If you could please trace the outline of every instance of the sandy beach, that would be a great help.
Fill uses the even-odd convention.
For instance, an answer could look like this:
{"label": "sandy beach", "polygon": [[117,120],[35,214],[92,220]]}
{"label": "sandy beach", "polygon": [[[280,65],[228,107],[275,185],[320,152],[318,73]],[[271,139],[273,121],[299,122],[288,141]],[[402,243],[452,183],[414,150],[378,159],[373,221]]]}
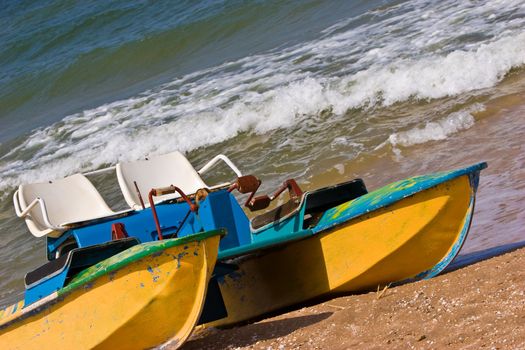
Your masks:
{"label": "sandy beach", "polygon": [[[450,251],[460,252],[450,269],[433,279],[333,298],[312,300],[229,329],[197,328],[183,349],[525,349],[525,232],[525,0],[436,1],[414,0],[250,1],[84,1],[3,1],[0,34],[0,233],[0,310],[43,310],[39,301],[64,291],[95,262],[80,255],[78,267],[46,270],[40,266],[61,266],[62,257],[77,248],[101,249],[100,260],[114,255],[104,245],[119,237],[102,217],[117,212],[130,237],[142,245],[161,238],[158,220],[136,222],[131,215],[143,215],[147,205],[130,204],[119,183],[118,164],[140,161],[180,151],[198,172],[176,169],[174,176],[140,191],[138,175],[130,178],[143,198],[153,187],[186,186],[180,176],[196,177],[199,188],[183,188],[186,194],[236,181],[239,173],[256,175],[262,182],[256,195],[272,194],[288,179],[295,179],[304,192],[360,178],[369,192],[405,178],[460,169],[486,161],[489,167],[481,172],[469,236]],[[233,263],[231,268],[216,268],[214,278],[236,274],[243,262],[259,255],[265,233],[272,233],[271,240],[294,231],[277,222],[282,231],[271,232],[247,226],[245,218],[226,220],[221,207],[210,204],[207,208],[218,224],[193,225],[207,218],[196,213],[179,220],[176,207],[173,224],[162,223],[180,237],[202,230],[227,227],[230,232],[242,234],[219,247],[219,263]],[[323,276],[325,265],[316,262],[309,265],[280,263],[268,268],[267,260],[245,275],[265,281],[251,291],[255,313],[266,305],[289,305],[285,296],[299,285],[289,276],[306,276],[315,288],[321,286],[320,278],[311,278],[314,266]],[[53,191],[46,200],[51,218],[44,216],[45,201],[26,210],[12,205],[23,197],[21,186],[47,184],[84,173],[88,179],[72,187],[94,187],[98,205],[76,210],[73,202],[88,203],[68,190]],[[74,322],[64,322],[62,313],[47,334],[77,334],[59,329],[65,325],[88,335],[93,324],[106,332],[133,343],[129,334],[149,338],[135,329],[106,326],[116,317],[97,314],[92,304],[107,306],[87,291],[91,303],[86,308],[97,320],[87,325],[85,313]],[[166,297],[158,314],[138,317],[158,335],[160,324],[169,325],[162,313],[189,304]],[[62,337],[39,342],[34,334],[12,338],[29,340],[37,349],[65,347]],[[373,228],[378,240],[362,244],[368,253],[396,234],[390,225],[384,224],[385,235]],[[334,243],[335,250],[321,256],[326,262],[333,257],[352,257],[347,248],[362,245]],[[218,155],[226,155],[240,171],[218,162],[213,168],[205,166]],[[131,288],[116,286],[111,294],[117,304]],[[434,249],[428,235],[417,244],[417,253]],[[171,166],[148,168],[148,178],[173,170]],[[403,266],[398,260],[375,268],[382,277],[387,268]],[[292,266],[296,271],[281,273],[281,283],[275,279],[274,269]],[[82,342],[73,336],[75,348],[89,348],[90,335]],[[300,248],[286,259],[308,256],[308,249]],[[453,209],[439,224],[448,225],[458,210]],[[169,330],[150,347],[170,337],[182,340]],[[270,210],[288,200],[285,194],[271,203]],[[193,308],[192,316],[179,319],[197,321],[199,307]],[[402,253],[409,267],[415,253]],[[151,267],[143,265],[141,269],[149,282]],[[141,303],[131,297],[126,312]],[[151,293],[150,300],[161,300],[164,294]],[[201,294],[186,292],[174,295],[204,296],[204,287]],[[245,302],[245,297],[236,290],[230,294]],[[37,234],[30,228],[41,217]],[[243,205],[248,193],[235,197]],[[0,350],[6,347],[0,328]],[[138,209],[126,216],[120,212],[131,208]],[[249,218],[264,213],[245,211]],[[104,215],[96,211],[104,201]],[[95,231],[95,223],[109,226]],[[164,345],[158,349],[173,349],[175,345]],[[230,317],[239,307],[229,307]],[[348,267],[337,262],[338,271]]]}
{"label": "sandy beach", "polygon": [[525,349],[525,271],[523,267],[525,260],[524,248],[449,272],[432,279],[390,288],[365,294],[345,296],[308,306],[251,324],[223,330],[213,329],[197,332],[182,349],[346,349],[350,348],[369,349]]}

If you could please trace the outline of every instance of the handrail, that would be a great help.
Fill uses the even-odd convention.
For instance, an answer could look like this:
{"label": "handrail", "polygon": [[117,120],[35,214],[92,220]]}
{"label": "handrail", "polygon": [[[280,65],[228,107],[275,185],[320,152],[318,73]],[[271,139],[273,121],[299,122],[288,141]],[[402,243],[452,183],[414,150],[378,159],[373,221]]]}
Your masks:
{"label": "handrail", "polygon": [[237,177],[241,177],[242,175],[241,171],[238,169],[228,157],[222,154],[219,154],[212,159],[207,163],[199,170],[197,171],[200,175],[206,172],[220,160],[221,160],[227,164],[233,171],[237,176]]}
{"label": "handrail", "polygon": [[115,166],[111,166],[109,167],[100,169],[87,172],[83,173],[81,174],[85,176],[95,175],[108,172],[115,169],[117,167]]}
{"label": "handrail", "polygon": [[13,196],[13,199],[15,210],[16,215],[21,218],[28,216],[29,212],[39,203],[44,222],[47,227],[54,230],[59,231],[63,231],[66,229],[63,227],[52,225],[49,219],[45,203],[45,201],[39,197],[35,198],[25,209],[21,210],[21,208],[18,197],[19,190],[16,190]]}
{"label": "handrail", "polygon": [[[241,177],[242,175],[241,171],[237,167],[226,155],[220,154],[211,159],[208,163],[206,163],[200,170],[196,171],[200,174],[205,173],[219,161],[221,160],[227,164],[237,176],[237,177]],[[86,172],[81,174],[85,176],[95,175],[108,172],[114,170],[117,166],[112,166],[100,169]]]}
{"label": "handrail", "polygon": [[14,192],[13,197],[13,201],[15,209],[15,213],[16,213],[18,217],[22,217],[21,214],[22,209],[21,211],[20,205],[18,199],[18,194],[19,190],[18,189]]}
{"label": "handrail", "polygon": [[195,212],[198,210],[198,206],[195,204],[193,204],[186,194],[179,188],[175,186],[171,185],[169,187],[159,188],[154,188],[150,190],[148,197],[152,213],[156,227],[158,235],[158,239],[162,241],[163,237],[160,224],[156,210],[155,204],[153,198],[155,196],[160,196],[173,193],[178,192],[181,196],[188,204],[191,212]]}

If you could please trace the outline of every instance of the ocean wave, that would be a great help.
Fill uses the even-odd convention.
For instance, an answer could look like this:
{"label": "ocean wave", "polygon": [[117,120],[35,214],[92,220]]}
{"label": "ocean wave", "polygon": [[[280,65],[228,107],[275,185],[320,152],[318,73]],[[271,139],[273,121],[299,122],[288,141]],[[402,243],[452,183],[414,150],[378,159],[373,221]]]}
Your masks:
{"label": "ocean wave", "polygon": [[[278,129],[299,129],[308,127],[306,122],[324,114],[329,116],[319,121],[322,128],[329,129],[334,121],[345,119],[349,110],[360,109],[365,111],[416,101],[424,101],[471,93],[497,85],[511,69],[525,65],[525,34],[520,26],[521,19],[496,21],[490,14],[496,8],[488,3],[469,8],[450,2],[440,2],[437,9],[415,1],[422,6],[407,9],[411,3],[391,7],[369,15],[369,21],[356,27],[354,22],[343,22],[323,32],[320,38],[287,48],[273,50],[197,71],[135,96],[71,115],[52,125],[32,132],[27,139],[0,158],[0,193],[4,193],[21,183],[40,181],[110,165],[122,160],[134,160],[147,155],[162,154],[176,149],[187,152],[234,138],[241,133],[263,134]],[[468,113],[449,115],[441,120],[430,122],[422,116],[425,127],[407,131],[391,131],[383,136],[395,146],[405,146],[442,138],[471,126],[473,122]],[[462,47],[459,42],[444,39],[470,32],[481,25],[486,35],[476,42],[467,40]],[[508,1],[509,8],[523,5]]]}
{"label": "ocean wave", "polygon": [[393,147],[402,146],[406,147],[433,141],[444,140],[451,135],[463,130],[469,129],[471,127],[476,123],[473,114],[486,110],[483,105],[478,103],[460,111],[452,113],[446,117],[433,122],[427,122],[424,127],[416,127],[409,130],[391,134],[388,139],[388,141]]}
{"label": "ocean wave", "polygon": [[495,86],[512,68],[524,66],[525,62],[525,32],[514,36],[505,37],[493,42],[481,45],[477,49],[469,51],[460,50],[452,52],[445,56],[427,57],[416,60],[412,59],[400,60],[385,67],[373,67],[342,80],[342,84],[350,86],[351,96],[338,106],[338,111],[343,111],[348,108],[365,104],[374,105],[379,104],[387,106],[410,98],[423,99],[435,99]]}

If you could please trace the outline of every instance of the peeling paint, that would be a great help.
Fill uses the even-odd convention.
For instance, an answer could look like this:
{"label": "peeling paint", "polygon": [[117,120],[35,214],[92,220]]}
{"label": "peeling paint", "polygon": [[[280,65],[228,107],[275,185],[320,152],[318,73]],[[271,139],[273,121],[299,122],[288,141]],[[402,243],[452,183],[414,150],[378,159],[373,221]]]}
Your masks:
{"label": "peeling paint", "polygon": [[[205,299],[206,289],[217,257],[219,237],[224,231],[215,231],[214,234],[206,233],[207,239],[200,240],[203,253],[197,257],[183,250],[183,245],[164,242],[155,248],[170,250],[170,254],[161,254],[155,258],[140,251],[124,265],[108,265],[106,261],[93,269],[87,268],[93,272],[73,289],[62,290],[21,310],[19,305],[11,306],[10,310],[15,309],[17,314],[0,320],[1,348],[16,349],[34,348],[37,336],[41,348],[127,348],[151,348],[168,340],[168,335],[172,335],[175,341],[171,344],[181,344],[187,339],[198,320]],[[179,306],[173,312],[165,313],[165,304],[159,300],[168,300]],[[181,269],[174,269],[179,262],[172,259],[173,255],[185,260]],[[163,319],[154,328],[150,327],[150,319]],[[158,283],[155,287],[149,278]],[[183,289],[178,281],[184,281]],[[185,300],[183,305],[176,300]],[[149,270],[153,275],[144,272]],[[134,338],[133,334],[141,334]],[[78,329],[85,330],[77,333]]]}
{"label": "peeling paint", "polygon": [[116,273],[116,271],[112,271],[108,273],[109,280],[112,281],[114,280]]}
{"label": "peeling paint", "polygon": [[323,216],[317,226],[313,228],[314,233],[318,233],[362,215],[387,206],[416,193],[439,185],[461,176],[476,173],[487,167],[487,163],[478,163],[478,164],[462,169],[447,172],[443,172],[427,175],[417,176],[392,183],[381,188],[350,201],[328,210]]}
{"label": "peeling paint", "polygon": [[185,252],[182,252],[177,255],[177,268],[180,268],[181,264],[181,260],[189,253]]}

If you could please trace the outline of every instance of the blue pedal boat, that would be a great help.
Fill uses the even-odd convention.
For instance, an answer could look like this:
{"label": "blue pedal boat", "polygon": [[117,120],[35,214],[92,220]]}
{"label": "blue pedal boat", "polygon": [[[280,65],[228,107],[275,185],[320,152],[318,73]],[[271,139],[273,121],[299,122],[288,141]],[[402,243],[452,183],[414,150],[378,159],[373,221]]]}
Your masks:
{"label": "blue pedal boat", "polygon": [[[40,215],[23,216],[33,234],[47,237],[47,259],[52,263],[70,251],[133,239],[142,243],[187,236],[200,232],[224,230],[228,233],[220,241],[217,265],[209,283],[200,323],[209,326],[225,326],[259,318],[264,315],[311,299],[373,289],[395,282],[433,277],[443,270],[457,255],[467,236],[472,218],[480,171],[486,167],[486,162],[461,169],[414,177],[396,182],[369,193],[361,178],[304,193],[293,179],[286,180],[273,195],[255,195],[261,182],[253,175],[243,176],[237,167],[224,155],[217,156],[197,171],[180,152],[173,153],[134,162],[121,162],[114,167],[84,174],[88,176],[104,171],[115,171],[122,194],[130,209],[116,213],[97,199],[100,212],[83,221],[71,224],[46,221],[43,209],[60,210],[44,203],[40,207]],[[220,161],[225,162],[237,176],[235,181],[209,187],[201,177]],[[26,292],[27,302],[35,302],[64,286],[61,278],[50,278],[44,283],[33,284]],[[23,214],[25,204],[37,198],[46,199],[27,192],[22,185],[14,196],[18,214]],[[283,193],[288,193],[288,199],[284,204],[268,209],[272,202]],[[236,191],[248,196],[243,209],[234,195]],[[250,220],[244,210],[263,213]],[[82,181],[89,181],[80,173],[71,177],[82,177]]]}

